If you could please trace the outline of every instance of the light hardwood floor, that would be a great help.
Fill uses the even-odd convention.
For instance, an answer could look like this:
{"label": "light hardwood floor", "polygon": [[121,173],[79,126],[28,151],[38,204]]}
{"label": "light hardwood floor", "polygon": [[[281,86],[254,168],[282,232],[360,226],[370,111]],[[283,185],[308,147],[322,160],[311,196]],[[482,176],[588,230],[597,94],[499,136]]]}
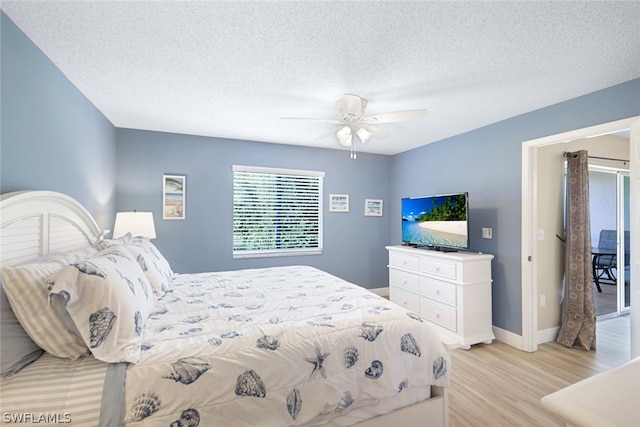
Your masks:
{"label": "light hardwood floor", "polygon": [[630,328],[629,315],[597,323],[596,329],[597,349],[590,351],[567,348],[554,342],[540,345],[537,352],[527,353],[498,341],[488,345],[475,345],[469,350],[458,349],[452,352],[451,388],[449,394],[450,427],[475,426],[528,426],[566,426],[565,422],[542,406],[540,400],[543,396],[598,373],[619,365],[630,360],[629,332]]}

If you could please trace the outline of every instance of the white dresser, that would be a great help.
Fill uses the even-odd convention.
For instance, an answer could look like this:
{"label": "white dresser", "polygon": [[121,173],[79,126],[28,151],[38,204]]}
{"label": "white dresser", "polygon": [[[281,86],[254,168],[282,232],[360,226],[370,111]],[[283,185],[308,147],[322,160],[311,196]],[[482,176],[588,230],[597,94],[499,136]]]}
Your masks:
{"label": "white dresser", "polygon": [[388,246],[389,256],[389,293],[391,301],[421,315],[430,321],[443,341],[452,348],[459,347],[466,349],[477,343],[490,343],[495,337],[492,331],[491,270],[492,255],[469,252],[444,252],[401,246]]}

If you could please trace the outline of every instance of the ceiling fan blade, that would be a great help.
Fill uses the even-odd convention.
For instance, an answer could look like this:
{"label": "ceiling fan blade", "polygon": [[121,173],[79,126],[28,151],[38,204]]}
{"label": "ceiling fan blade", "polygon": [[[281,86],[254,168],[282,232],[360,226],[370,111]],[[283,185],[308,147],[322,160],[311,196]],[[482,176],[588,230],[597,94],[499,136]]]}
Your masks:
{"label": "ceiling fan blade", "polygon": [[386,113],[365,117],[360,121],[367,124],[375,124],[396,122],[415,119],[425,117],[427,116],[427,109],[419,109],[417,110],[411,110]]}
{"label": "ceiling fan blade", "polygon": [[300,120],[311,121],[327,123],[334,124],[338,124],[343,123],[342,121],[333,119],[323,119],[313,118],[293,117],[282,117],[279,119],[288,120]]}
{"label": "ceiling fan blade", "polygon": [[366,130],[371,133],[373,137],[380,139],[384,139],[389,137],[391,135],[386,132],[376,127],[366,124],[360,124],[359,128],[360,127]]}
{"label": "ceiling fan blade", "polygon": [[343,128],[345,126],[340,126],[334,128],[328,132],[325,133],[316,138],[316,140],[321,140],[326,138],[330,136],[334,136],[335,137],[337,132]]}

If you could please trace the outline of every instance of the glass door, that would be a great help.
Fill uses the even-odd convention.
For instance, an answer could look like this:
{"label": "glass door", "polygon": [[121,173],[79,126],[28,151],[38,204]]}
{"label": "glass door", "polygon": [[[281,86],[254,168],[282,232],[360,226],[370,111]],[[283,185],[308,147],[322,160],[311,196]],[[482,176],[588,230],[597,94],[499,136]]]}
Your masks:
{"label": "glass door", "polygon": [[618,280],[620,313],[622,314],[630,312],[630,291],[631,289],[630,258],[630,180],[629,173],[625,172],[618,172],[618,188],[621,195],[619,198],[619,209],[621,213],[619,229],[625,231],[618,234],[620,242],[619,247],[619,271]]}
{"label": "glass door", "polygon": [[628,313],[630,309],[630,256],[629,252],[630,242],[630,205],[629,201],[630,187],[629,172],[591,166],[589,170],[591,230],[593,259],[594,288],[596,307],[596,314],[599,319],[614,317]]}

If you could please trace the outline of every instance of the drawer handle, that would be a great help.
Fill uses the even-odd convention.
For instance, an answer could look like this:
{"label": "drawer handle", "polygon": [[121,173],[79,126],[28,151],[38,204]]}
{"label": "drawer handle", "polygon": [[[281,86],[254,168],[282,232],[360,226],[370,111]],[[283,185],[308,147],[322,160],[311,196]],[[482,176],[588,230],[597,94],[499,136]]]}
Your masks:
{"label": "drawer handle", "polygon": [[440,314],[437,310],[435,313],[435,317],[438,318],[440,317]]}
{"label": "drawer handle", "polygon": [[406,301],[405,299],[403,302],[403,306],[404,304],[406,306],[408,303],[407,299]]}
{"label": "drawer handle", "polygon": [[404,280],[403,283],[404,284],[406,285],[408,283],[407,280]]}
{"label": "drawer handle", "polygon": [[436,295],[439,295],[440,294],[440,290],[438,289],[436,289],[435,292]]}

